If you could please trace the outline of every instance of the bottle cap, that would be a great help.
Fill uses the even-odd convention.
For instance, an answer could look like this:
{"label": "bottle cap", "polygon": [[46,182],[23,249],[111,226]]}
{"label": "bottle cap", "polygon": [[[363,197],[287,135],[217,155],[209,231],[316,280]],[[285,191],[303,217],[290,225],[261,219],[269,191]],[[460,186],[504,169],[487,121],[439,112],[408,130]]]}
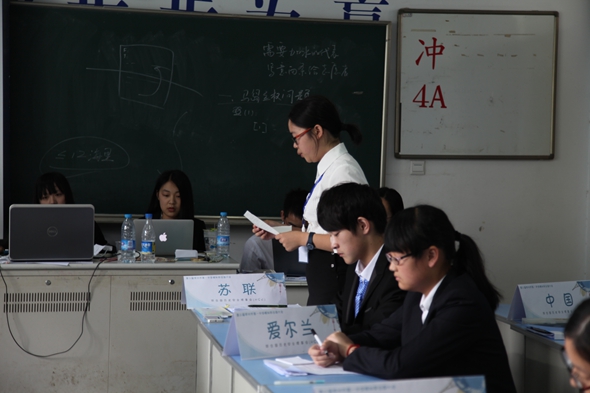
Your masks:
{"label": "bottle cap", "polygon": [[152,219],[152,214],[148,213],[146,213],[145,216],[146,219]]}
{"label": "bottle cap", "polygon": [[130,218],[133,216],[130,214],[125,214],[124,217],[126,218]]}
{"label": "bottle cap", "polygon": [[221,217],[226,217],[227,216],[227,212],[222,212],[220,213]]}

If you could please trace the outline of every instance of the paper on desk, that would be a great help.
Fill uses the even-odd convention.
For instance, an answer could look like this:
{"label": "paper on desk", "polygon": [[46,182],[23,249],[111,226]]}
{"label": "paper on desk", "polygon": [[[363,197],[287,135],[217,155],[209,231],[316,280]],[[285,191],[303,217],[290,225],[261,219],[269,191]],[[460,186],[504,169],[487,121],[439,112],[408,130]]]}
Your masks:
{"label": "paper on desk", "polygon": [[283,363],[287,365],[296,365],[313,364],[313,361],[309,359],[305,359],[299,356],[294,356],[296,357],[290,357],[276,358],[275,360],[279,362]]}
{"label": "paper on desk", "polygon": [[268,359],[264,359],[264,364],[271,369],[280,375],[285,376],[302,376],[309,375],[305,372],[302,372],[293,367],[281,362],[275,361]]}
{"label": "paper on desk", "polygon": [[251,223],[264,230],[272,234],[277,235],[280,233],[288,232],[292,230],[292,226],[279,226],[273,227],[269,225],[255,215],[248,211],[243,214]]}
{"label": "paper on desk", "polygon": [[357,374],[353,372],[344,371],[341,364],[334,365],[327,367],[322,367],[315,364],[288,365],[281,362],[275,361],[268,359],[264,359],[264,364],[278,373],[282,375],[304,375],[308,374],[319,375],[330,375]]}

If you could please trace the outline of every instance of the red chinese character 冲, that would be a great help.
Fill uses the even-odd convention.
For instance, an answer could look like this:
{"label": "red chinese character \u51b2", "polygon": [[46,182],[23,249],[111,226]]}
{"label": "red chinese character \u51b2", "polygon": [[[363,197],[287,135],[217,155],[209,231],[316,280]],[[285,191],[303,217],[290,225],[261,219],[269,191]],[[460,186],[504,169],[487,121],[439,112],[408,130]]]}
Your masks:
{"label": "red chinese character \u51b2", "polygon": [[[436,56],[442,55],[445,48],[443,45],[437,45],[437,38],[433,37],[433,46],[425,46],[425,51],[423,50],[415,62],[418,66],[425,52],[427,56],[432,58],[432,69],[435,69]],[[426,44],[422,39],[418,41],[424,46]]]}

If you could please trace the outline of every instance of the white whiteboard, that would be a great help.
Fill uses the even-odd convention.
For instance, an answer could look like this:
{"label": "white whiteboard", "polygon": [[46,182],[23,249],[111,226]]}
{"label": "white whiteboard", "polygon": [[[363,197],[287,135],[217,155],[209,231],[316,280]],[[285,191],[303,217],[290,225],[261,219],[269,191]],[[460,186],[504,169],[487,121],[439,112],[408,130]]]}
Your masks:
{"label": "white whiteboard", "polygon": [[554,137],[554,106],[557,29],[557,12],[511,13],[506,12],[436,11],[401,9],[398,15],[398,57],[395,156],[401,158],[494,158],[553,159]]}

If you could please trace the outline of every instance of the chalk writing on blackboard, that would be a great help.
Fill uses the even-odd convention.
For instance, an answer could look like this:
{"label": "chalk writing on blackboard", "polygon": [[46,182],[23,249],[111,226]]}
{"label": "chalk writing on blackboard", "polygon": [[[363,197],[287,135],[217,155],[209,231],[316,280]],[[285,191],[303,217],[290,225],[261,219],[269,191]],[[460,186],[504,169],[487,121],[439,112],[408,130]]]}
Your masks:
{"label": "chalk writing on blackboard", "polygon": [[168,99],[172,85],[186,89],[202,96],[197,90],[173,82],[173,75],[175,54],[172,50],[160,46],[136,44],[132,45],[119,45],[119,69],[108,69],[87,67],[86,70],[118,72],[118,94],[121,99],[160,109],[163,109]]}
{"label": "chalk writing on blackboard", "polygon": [[267,124],[264,122],[254,122],[253,125],[253,130],[259,132],[264,133],[262,134],[267,133]]}
{"label": "chalk writing on blackboard", "polygon": [[40,161],[39,168],[41,173],[51,170],[74,171],[79,175],[92,172],[108,170],[115,170],[127,167],[130,163],[130,156],[124,148],[117,144],[109,140],[103,138],[90,136],[84,136],[66,139],[54,145],[45,153]]}
{"label": "chalk writing on blackboard", "polygon": [[298,57],[306,59],[312,57],[324,57],[328,59],[334,59],[340,56],[336,52],[336,45],[333,44],[322,48],[320,45],[301,46],[290,48],[281,42],[277,45],[273,45],[273,42],[269,42],[263,46],[263,56],[268,57]]}
{"label": "chalk writing on blackboard", "polygon": [[268,74],[269,77],[273,77],[277,76],[281,77],[290,76],[298,76],[302,77],[307,76],[329,76],[331,80],[337,77],[348,77],[348,65],[339,65],[335,63],[306,65],[305,63],[301,63],[298,65],[286,65],[282,62],[278,64],[272,63],[267,64]]}

